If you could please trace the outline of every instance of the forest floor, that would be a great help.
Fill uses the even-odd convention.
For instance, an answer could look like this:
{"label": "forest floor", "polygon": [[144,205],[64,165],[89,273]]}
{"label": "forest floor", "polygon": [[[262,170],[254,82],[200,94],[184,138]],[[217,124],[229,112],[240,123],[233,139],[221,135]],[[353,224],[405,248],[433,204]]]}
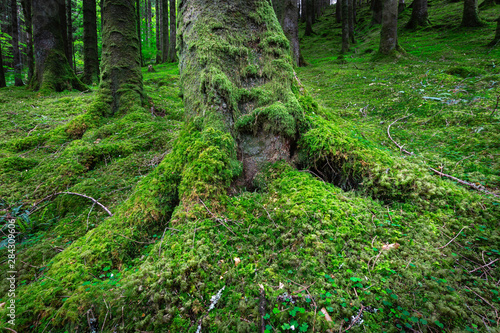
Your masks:
{"label": "forest floor", "polygon": [[[476,29],[458,28],[462,4],[431,1],[429,9],[432,26],[414,31],[400,29],[399,42],[408,54],[398,59],[376,60],[379,27],[369,27],[366,8],[360,11],[358,41],[347,54],[340,56],[340,30],[330,9],[314,26],[315,35],[302,38],[302,52],[309,66],[296,69],[299,78],[317,103],[317,130],[305,138],[304,147],[323,135],[333,135],[332,157],[337,151],[350,162],[333,167],[369,166],[377,178],[364,177],[360,189],[341,181],[340,187],[324,182],[310,172],[301,172],[280,164],[271,167],[258,190],[224,197],[226,210],[219,210],[217,203],[198,205],[193,214],[210,212],[205,219],[193,218],[185,223],[171,224],[126,226],[88,199],[67,193],[49,198],[55,192],[81,193],[96,199],[112,212],[148,210],[154,202],[140,202],[141,191],[155,190],[159,167],[182,135],[183,112],[177,64],[154,66],[156,72],[143,71],[145,90],[149,98],[145,110],[106,120],[82,134],[72,125],[95,99],[94,92],[67,92],[46,96],[15,87],[0,89],[0,193],[0,208],[17,218],[19,297],[18,311],[30,310],[34,315],[19,316],[20,331],[47,332],[86,331],[89,308],[107,333],[118,327],[121,331],[195,332],[199,322],[210,331],[233,332],[261,331],[259,304],[264,294],[268,302],[263,318],[266,332],[311,331],[396,332],[494,331],[499,329],[500,291],[500,208],[499,199],[435,174],[431,168],[500,195],[500,49],[485,46],[494,36],[495,23]],[[117,260],[93,254],[84,245],[99,231],[104,251]],[[0,304],[7,301],[8,282],[0,280]],[[498,16],[498,6],[481,12],[481,17],[490,20]],[[214,310],[208,313],[211,297],[220,292],[221,298]],[[132,230],[142,229],[146,237],[134,239]],[[410,9],[400,15],[403,23],[409,19]],[[0,259],[2,274],[6,271],[5,259]],[[0,250],[0,258],[7,258],[5,248]],[[82,250],[82,260],[73,257]]]}

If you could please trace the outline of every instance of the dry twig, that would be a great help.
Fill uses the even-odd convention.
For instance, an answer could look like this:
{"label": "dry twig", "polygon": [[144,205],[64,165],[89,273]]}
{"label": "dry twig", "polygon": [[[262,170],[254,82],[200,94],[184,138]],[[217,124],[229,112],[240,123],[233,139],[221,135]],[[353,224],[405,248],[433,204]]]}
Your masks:
{"label": "dry twig", "polygon": [[390,127],[398,121],[409,117],[413,115],[411,114],[397,119],[387,127],[387,133],[389,138],[400,150],[402,152],[409,155],[413,155],[413,153],[408,151],[407,150],[403,148],[403,146],[398,144],[392,137],[390,133]]}

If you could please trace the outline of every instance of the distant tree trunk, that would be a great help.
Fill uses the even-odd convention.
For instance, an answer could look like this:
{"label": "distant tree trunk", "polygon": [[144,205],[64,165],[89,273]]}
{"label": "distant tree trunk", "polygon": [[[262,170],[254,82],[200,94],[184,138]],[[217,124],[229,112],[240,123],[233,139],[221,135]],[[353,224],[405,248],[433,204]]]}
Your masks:
{"label": "distant tree trunk", "polygon": [[350,0],[340,0],[342,4],[341,3],[342,9],[342,24],[341,22],[342,28],[342,48],[340,52],[345,53],[349,51],[349,24],[348,5],[348,1]]}
{"label": "distant tree trunk", "polygon": [[401,14],[406,8],[405,0],[399,0],[398,7],[398,14]]}
{"label": "distant tree trunk", "polygon": [[298,15],[297,0],[284,0],[284,6],[282,15],[278,18],[285,34],[289,41],[292,55],[292,59],[297,66],[303,66],[304,62],[301,56],[299,40],[298,35]]}
{"label": "distant tree trunk", "polygon": [[478,0],[464,0],[464,5],[462,21],[461,26],[466,27],[479,27],[483,26],[483,24],[479,18],[478,14],[477,1]]}
{"label": "distant tree trunk", "polygon": [[[281,160],[290,160],[293,146],[298,135],[296,124],[302,112],[291,87],[295,84],[292,65],[288,53],[288,43],[276,18],[269,0],[232,0],[229,5],[222,6],[213,0],[182,0],[179,7],[180,19],[179,30],[180,72],[186,120],[200,119],[199,128],[212,137],[221,133],[230,134],[237,144],[238,158],[243,164],[243,181],[251,186],[254,176],[266,163]],[[227,53],[227,45],[219,41],[244,40],[241,47],[244,52],[234,53]],[[267,97],[263,98],[260,94],[249,94],[251,89],[258,89],[264,90]],[[236,149],[232,148],[233,143],[226,143],[232,154],[236,158]],[[219,17],[229,18],[221,30]],[[254,68],[250,73],[248,67]],[[261,47],[266,40],[266,46]]]}
{"label": "distant tree trunk", "polygon": [[21,55],[19,47],[19,34],[18,17],[18,13],[17,0],[11,0],[11,9],[12,31],[12,38],[13,56],[14,78],[14,86],[23,86],[24,84],[22,78],[22,68]]}
{"label": "distant tree trunk", "polygon": [[357,24],[357,7],[356,0],[352,0],[353,4],[353,26]]}
{"label": "distant tree trunk", "polygon": [[26,44],[27,48],[27,52],[28,78],[28,82],[30,82],[33,76],[34,72],[34,58],[33,41],[32,18],[32,0],[21,0],[25,21],[27,38],[27,42]]}
{"label": "distant tree trunk", "polygon": [[168,12],[169,6],[169,1],[167,0],[163,0],[162,5],[163,28],[162,43],[162,62],[167,62],[168,60],[169,46],[169,10]]}
{"label": "distant tree trunk", "polygon": [[140,11],[141,9],[140,0],[136,0],[136,14],[137,26],[136,31],[137,29],[137,34],[139,42],[139,47],[140,65],[143,66],[144,64],[142,52],[142,47],[141,28],[141,20]]}
{"label": "distant tree trunk", "polygon": [[162,63],[161,62],[161,55],[162,51],[161,36],[161,0],[156,0],[155,12],[156,24],[156,64]]}
{"label": "distant tree trunk", "polygon": [[336,5],[335,3],[336,13],[336,21],[337,23],[341,23],[342,17],[342,13],[341,0],[337,0]]}
{"label": "distant tree trunk", "polygon": [[169,62],[174,62],[177,60],[176,45],[176,0],[170,0],[170,35],[169,56]]}
{"label": "distant tree trunk", "polygon": [[355,44],[354,31],[354,6],[353,4],[355,0],[347,0],[348,2],[348,20],[349,36],[351,43]]}
{"label": "distant tree trunk", "polygon": [[148,47],[152,46],[151,45],[152,33],[151,35],[152,29],[152,5],[151,0],[148,0],[147,5],[147,33]]}
{"label": "distant tree trunk", "polygon": [[99,83],[99,69],[98,46],[97,27],[96,4],[96,0],[83,0],[83,24],[84,46],[83,50],[84,70],[82,80],[85,84]]}
{"label": "distant tree trunk", "polygon": [[428,23],[428,11],[427,9],[428,5],[428,1],[426,0],[415,0],[413,1],[412,10],[412,14],[410,19],[406,26],[406,28],[410,29],[414,29],[420,26],[426,26]]}
{"label": "distant tree trunk", "polygon": [[382,23],[381,34],[380,40],[379,53],[386,55],[389,55],[396,51],[398,47],[397,34],[398,3],[398,0],[384,0],[383,7]]}
{"label": "distant tree trunk", "polygon": [[3,65],[3,59],[2,50],[1,39],[0,41],[0,88],[6,87],[5,73]]}
{"label": "distant tree trunk", "polygon": [[371,24],[371,25],[380,24],[382,23],[382,15],[383,5],[382,1],[384,0],[371,0],[372,21]]}
{"label": "distant tree trunk", "polygon": [[313,7],[314,0],[305,0],[305,17],[306,21],[305,36],[309,36],[313,34],[312,26],[314,19],[314,5]]}
{"label": "distant tree trunk", "polygon": [[76,67],[73,62],[73,35],[72,14],[72,0],[67,0],[66,10],[67,28],[67,35],[68,33],[67,42],[67,53],[68,61],[71,67],[76,71]]}
{"label": "distant tree trunk", "polygon": [[497,23],[496,34],[493,40],[489,45],[489,46],[493,46],[497,45],[500,41],[500,17],[496,19]]}
{"label": "distant tree trunk", "polygon": [[103,43],[102,50],[102,80],[100,86],[101,96],[111,96],[106,100],[110,105],[110,110],[104,115],[111,116],[117,113],[125,113],[131,108],[140,106],[143,98],[143,87],[141,67],[141,60],[139,52],[139,48],[140,42],[138,36],[137,27],[135,23],[138,21],[137,13],[134,9],[134,0],[105,0],[102,16],[104,22],[102,36]]}
{"label": "distant tree trunk", "polygon": [[62,91],[66,89],[70,90],[72,89],[85,90],[86,86],[76,77],[74,71],[69,65],[65,52],[65,47],[66,21],[60,19],[66,17],[60,13],[65,14],[64,0],[33,0],[33,31],[35,54],[35,70],[33,79],[31,85],[35,90],[40,90],[45,93],[53,91]]}

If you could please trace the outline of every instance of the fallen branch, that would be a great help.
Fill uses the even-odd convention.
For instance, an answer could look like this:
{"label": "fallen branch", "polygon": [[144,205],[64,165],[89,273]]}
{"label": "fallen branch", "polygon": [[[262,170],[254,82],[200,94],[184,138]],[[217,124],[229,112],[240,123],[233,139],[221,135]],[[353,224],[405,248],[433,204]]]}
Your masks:
{"label": "fallen branch", "polygon": [[44,198],[33,204],[30,213],[31,215],[32,210],[38,205],[42,202],[51,199],[56,196],[61,194],[65,194],[74,195],[86,198],[92,201],[93,201],[93,203],[98,205],[103,209],[111,216],[113,216],[113,215],[108,208],[103,205],[95,199],[89,196],[82,194],[71,192],[58,192]]}
{"label": "fallen branch", "polygon": [[452,241],[458,237],[463,230],[464,229],[468,226],[464,226],[457,234],[457,235],[450,240],[446,245],[439,247],[436,249],[440,249],[444,248],[449,245]]}
{"label": "fallen branch", "polygon": [[473,270],[468,272],[469,274],[478,270],[489,266],[499,260],[500,258],[498,258],[485,265],[478,267]]}
{"label": "fallen branch", "polygon": [[409,117],[413,115],[411,114],[406,116],[405,116],[395,120],[394,122],[389,125],[387,129],[387,133],[389,138],[400,150],[402,152],[409,155],[413,155],[413,153],[408,151],[407,150],[403,148],[403,146],[398,144],[392,137],[390,133],[390,127],[398,121]]}
{"label": "fallen branch", "polygon": [[441,172],[432,168],[428,168],[431,170],[441,176],[443,176],[451,179],[458,182],[458,183],[469,186],[478,191],[485,192],[483,193],[494,195],[492,196],[499,197],[498,195],[487,190],[482,186],[479,186],[475,184],[459,179],[455,177]]}

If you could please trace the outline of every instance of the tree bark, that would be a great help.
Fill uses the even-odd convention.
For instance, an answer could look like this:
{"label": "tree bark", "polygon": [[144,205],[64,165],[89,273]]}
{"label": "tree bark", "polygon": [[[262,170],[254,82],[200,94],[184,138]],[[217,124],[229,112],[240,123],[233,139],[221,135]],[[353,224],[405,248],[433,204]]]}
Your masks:
{"label": "tree bark", "polygon": [[6,87],[5,73],[3,65],[3,59],[2,50],[1,39],[0,41],[0,88]]}
{"label": "tree bark", "polygon": [[67,30],[67,52],[66,52],[68,60],[70,66],[76,70],[76,67],[74,66],[73,57],[73,34],[72,13],[72,0],[67,0],[66,8]]}
{"label": "tree bark", "polygon": [[168,60],[169,48],[169,1],[167,0],[163,0],[162,5],[163,28],[162,43],[162,62],[167,62]]}
{"label": "tree bark", "polygon": [[170,0],[170,34],[169,57],[169,62],[174,62],[177,60],[176,45],[176,0]]}
{"label": "tree bark", "polygon": [[341,53],[345,53],[349,51],[349,26],[348,5],[348,1],[350,0],[339,0],[341,1],[342,11],[342,46]]}
{"label": "tree bark", "polygon": [[137,29],[136,27],[139,44],[139,46],[140,66],[143,66],[144,64],[142,52],[142,46],[141,27],[141,20],[140,11],[141,7],[140,4],[140,0],[136,0],[136,15]]}
{"label": "tree bark", "polygon": [[161,54],[162,50],[161,39],[161,9],[161,0],[156,0],[155,9],[156,32],[156,64],[162,63],[161,62]]}
{"label": "tree bark", "polygon": [[212,0],[182,0],[179,7],[180,18],[178,36],[180,56],[179,62],[186,121],[192,121],[205,133],[217,132],[230,133],[237,144],[237,155],[243,166],[243,183],[250,187],[253,179],[265,163],[281,160],[290,160],[293,146],[298,136],[298,128],[302,114],[302,110],[292,89],[295,84],[293,68],[289,54],[289,43],[281,28],[269,0],[234,0],[223,6]]}
{"label": "tree bark", "polygon": [[152,46],[151,45],[152,34],[151,36],[152,29],[152,5],[151,0],[148,0],[147,3],[147,35],[148,47]]}
{"label": "tree bark", "polygon": [[342,19],[342,13],[341,0],[337,0],[336,5],[335,3],[336,13],[336,21],[337,23],[341,23]]}
{"label": "tree bark", "polygon": [[133,22],[137,22],[137,13],[134,9],[134,0],[105,0],[102,16],[103,20],[103,29],[102,38],[103,42],[102,51],[102,79],[100,87],[101,96],[107,96],[106,102],[108,102],[110,106],[109,112],[105,112],[105,116],[111,116],[117,113],[125,113],[131,108],[141,105],[143,96],[143,88],[140,51],[137,27]]}
{"label": "tree bark", "polygon": [[[413,1],[412,10],[412,14],[410,19],[406,26],[406,28],[411,29],[415,29],[420,26],[426,26],[428,23],[428,1],[426,0],[415,0]],[[399,8],[398,11],[399,13]]]}
{"label": "tree bark", "polygon": [[82,81],[87,84],[99,83],[99,67],[98,48],[97,25],[96,4],[96,0],[83,0],[83,22],[84,46],[83,50],[84,70],[82,78]]}
{"label": "tree bark", "polygon": [[21,55],[19,47],[19,32],[18,17],[18,13],[17,0],[11,0],[11,11],[12,29],[12,33],[11,38],[12,36],[13,57],[14,77],[14,86],[23,86],[24,84],[22,78],[22,68]]}
{"label": "tree bark", "polygon": [[314,17],[314,5],[313,7],[314,1],[312,0],[302,0],[305,1],[305,17],[306,21],[305,36],[309,36],[313,34],[312,23],[313,25]]}
{"label": "tree bark", "polygon": [[27,51],[28,78],[28,82],[30,82],[33,76],[34,72],[34,58],[33,41],[32,18],[32,0],[21,0],[25,22],[26,27]]}
{"label": "tree bark", "polygon": [[464,0],[464,5],[462,21],[461,26],[466,27],[479,27],[483,26],[483,24],[479,18],[478,14],[477,1],[478,0]]}
{"label": "tree bark", "polygon": [[372,18],[371,25],[379,24],[383,23],[382,22],[383,0],[371,0],[371,4]]}
{"label": "tree bark", "polygon": [[297,66],[303,66],[304,62],[301,56],[300,49],[298,34],[299,9],[297,0],[273,0],[273,7],[277,18],[280,23],[283,30],[290,43],[291,52],[292,58],[294,62]]}
{"label": "tree bark", "polygon": [[86,86],[76,77],[73,70],[69,65],[65,52],[65,33],[66,21],[60,19],[65,16],[65,4],[64,0],[33,0],[33,30],[35,54],[35,71],[31,86],[36,90],[40,90],[44,93],[74,89],[85,90]]}
{"label": "tree bark", "polygon": [[353,4],[355,0],[347,0],[348,2],[348,20],[349,36],[351,43],[355,44],[354,31],[354,6]]}
{"label": "tree bark", "polygon": [[398,0],[384,0],[383,7],[382,24],[380,41],[379,52],[384,55],[389,55],[397,51],[398,46],[397,37],[397,29],[398,7]]}

